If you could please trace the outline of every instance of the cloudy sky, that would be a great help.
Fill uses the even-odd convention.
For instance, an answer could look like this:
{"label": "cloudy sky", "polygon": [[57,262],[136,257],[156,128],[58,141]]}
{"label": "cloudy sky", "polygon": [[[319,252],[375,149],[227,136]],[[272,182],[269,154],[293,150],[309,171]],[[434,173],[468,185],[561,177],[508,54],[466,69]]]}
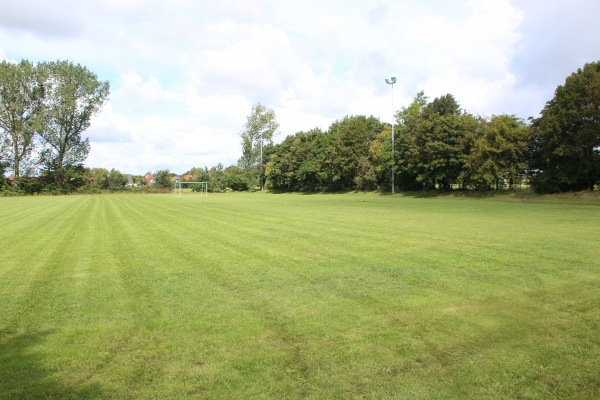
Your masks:
{"label": "cloudy sky", "polygon": [[466,111],[487,116],[506,113],[522,117],[537,116],[558,85],[587,62],[600,61],[600,3],[596,0],[401,0],[218,0],[92,0],[0,0],[0,59],[40,61],[69,60],[85,66],[111,85],[110,100],[85,134],[91,139],[91,150],[86,166],[115,168],[124,173],[141,174],[163,168],[180,173],[195,167],[235,164],[241,154],[239,134],[254,103],[259,102],[275,111],[280,127],[279,141],[288,135],[316,127],[327,129],[332,122],[347,115],[372,115],[391,123],[393,90],[383,80],[395,75],[394,110],[407,105],[418,91],[423,90],[430,99],[451,92]]}

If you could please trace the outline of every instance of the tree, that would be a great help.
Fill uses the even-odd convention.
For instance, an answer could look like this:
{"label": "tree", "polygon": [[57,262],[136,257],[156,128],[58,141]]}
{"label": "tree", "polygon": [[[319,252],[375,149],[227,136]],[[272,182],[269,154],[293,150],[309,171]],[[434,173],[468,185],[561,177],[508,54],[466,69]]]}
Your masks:
{"label": "tree", "polygon": [[263,152],[266,145],[273,145],[273,137],[278,134],[279,125],[276,121],[275,113],[272,109],[268,109],[259,103],[252,105],[252,112],[247,118],[246,122],[243,129],[240,133],[242,148],[242,156],[238,163],[239,167],[245,170],[254,183],[258,183],[263,189],[264,165],[265,160]]}
{"label": "tree", "polygon": [[2,162],[0,160],[0,190],[2,190],[7,184],[7,180],[4,175],[5,175],[5,171],[6,165]]}
{"label": "tree", "polygon": [[275,146],[275,148],[266,167],[267,182],[270,189],[277,191],[314,191],[318,187],[316,158],[319,151],[319,139],[323,137],[323,133],[320,129],[316,128],[306,132],[299,132],[294,135],[290,135],[281,143]]}
{"label": "tree", "polygon": [[226,187],[235,191],[245,191],[249,189],[249,184],[246,176],[243,170],[236,166],[232,165],[225,169],[224,172]]}
{"label": "tree", "polygon": [[18,65],[3,60],[0,64],[0,127],[2,159],[6,162],[18,181],[22,173],[23,163],[27,163],[32,152],[36,133],[41,130],[43,121],[44,78],[41,68],[23,59]]}
{"label": "tree", "polygon": [[118,189],[122,188],[125,184],[126,183],[126,179],[125,178],[121,172],[113,168],[108,174],[107,181],[108,187],[111,189]]}
{"label": "tree", "polygon": [[[395,142],[395,150],[394,159],[396,164],[395,173],[395,183],[400,189],[407,190],[421,190],[423,187],[423,183],[417,180],[418,172],[416,166],[418,163],[415,157],[414,150],[411,146],[415,141],[415,137],[417,122],[421,117],[422,112],[427,103],[428,98],[422,90],[416,94],[411,103],[408,107],[402,107],[396,114],[396,121],[397,125],[396,132],[397,138]],[[391,171],[391,166],[385,172],[387,177]]]}
{"label": "tree", "polygon": [[41,160],[53,177],[56,183],[63,186],[67,178],[68,171],[83,163],[87,157],[90,148],[88,138],[82,138],[82,134],[90,125],[91,118],[100,111],[109,94],[109,83],[99,81],[96,75],[83,66],[66,61],[58,61],[41,65],[46,70],[48,78],[45,85],[45,112],[44,125],[41,135],[44,147],[41,153]]}
{"label": "tree", "polygon": [[523,120],[513,115],[505,115],[493,116],[490,120],[478,119],[478,133],[472,142],[469,150],[465,151],[466,159],[465,166],[469,171],[469,181],[480,189],[494,188],[499,189],[507,183],[510,190],[513,185],[524,173],[527,167],[526,159],[527,149],[529,142],[529,129]]}
{"label": "tree", "polygon": [[173,185],[172,175],[168,169],[164,170],[159,170],[155,172],[154,180],[154,184],[156,187],[163,188],[167,188],[172,189]]}
{"label": "tree", "polygon": [[463,161],[461,145],[464,137],[468,118],[467,114],[461,114],[460,107],[452,95],[448,94],[434,100],[421,109],[419,117],[407,123],[408,134],[412,137],[408,149],[410,161],[408,167],[410,172],[416,175],[416,180],[426,188],[432,189],[437,186],[440,190],[449,190],[452,184],[457,182],[463,168]]}
{"label": "tree", "polygon": [[368,117],[359,115],[360,116],[347,116],[343,119],[335,122],[331,125],[328,131],[331,140],[329,146],[321,154],[317,164],[319,168],[319,177],[323,185],[331,190],[373,189],[376,185],[376,177],[370,167],[369,154],[372,143],[384,128],[384,124],[372,116]]}
{"label": "tree", "polygon": [[100,188],[108,188],[108,183],[109,171],[104,168],[91,168],[88,172],[88,177],[91,186],[94,186]]}
{"label": "tree", "polygon": [[600,62],[594,62],[586,65],[568,77],[563,85],[558,86],[553,99],[549,101],[541,112],[541,116],[532,122],[533,137],[531,143],[532,167],[535,173],[533,184],[536,191],[545,193],[591,189],[600,182]]}
{"label": "tree", "polygon": [[214,191],[222,191],[226,189],[226,179],[223,166],[220,162],[216,167],[211,167],[208,171],[208,180],[209,190]]}

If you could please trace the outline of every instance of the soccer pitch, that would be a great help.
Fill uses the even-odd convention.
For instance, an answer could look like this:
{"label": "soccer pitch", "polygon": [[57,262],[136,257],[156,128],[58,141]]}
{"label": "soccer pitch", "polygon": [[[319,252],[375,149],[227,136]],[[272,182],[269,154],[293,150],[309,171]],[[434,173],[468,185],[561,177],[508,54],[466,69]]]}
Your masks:
{"label": "soccer pitch", "polygon": [[316,195],[249,193],[200,196],[148,195],[107,195],[0,198],[0,398],[77,398],[336,399],[547,398],[596,399],[600,394],[600,198],[579,198],[536,197],[517,199],[505,196],[477,199],[448,196],[424,198],[370,194]]}

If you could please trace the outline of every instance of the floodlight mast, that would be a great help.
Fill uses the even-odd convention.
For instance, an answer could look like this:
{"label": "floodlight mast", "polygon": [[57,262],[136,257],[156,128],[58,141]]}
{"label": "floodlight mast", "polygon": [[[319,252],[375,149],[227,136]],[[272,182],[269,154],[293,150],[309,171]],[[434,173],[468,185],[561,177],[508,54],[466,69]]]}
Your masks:
{"label": "floodlight mast", "polygon": [[395,194],[395,172],[394,149],[395,149],[394,142],[394,118],[395,120],[394,111],[394,97],[393,86],[396,82],[396,77],[392,77],[389,79],[385,79],[386,83],[391,85],[392,89],[392,135],[391,139],[392,147],[392,152],[391,185],[391,189],[392,195]]}

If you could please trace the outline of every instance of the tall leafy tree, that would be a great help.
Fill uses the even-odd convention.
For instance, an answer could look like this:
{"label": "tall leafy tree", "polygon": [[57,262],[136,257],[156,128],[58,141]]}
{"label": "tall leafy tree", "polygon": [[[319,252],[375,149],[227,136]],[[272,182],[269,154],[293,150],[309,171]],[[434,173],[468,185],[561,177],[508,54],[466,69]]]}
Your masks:
{"label": "tall leafy tree", "polygon": [[237,166],[233,165],[228,167],[224,171],[224,173],[226,188],[236,191],[245,191],[249,189],[249,185],[247,177],[242,169]]}
{"label": "tall leafy tree", "polygon": [[470,148],[465,153],[465,168],[469,170],[469,182],[481,189],[493,188],[498,189],[507,184],[510,190],[513,185],[525,172],[527,168],[527,149],[529,142],[529,129],[523,120],[513,115],[504,115],[492,116],[490,120],[478,119],[477,135],[471,144]]}
{"label": "tall leafy tree", "polygon": [[416,180],[422,183],[424,187],[432,189],[436,187],[442,190],[449,190],[452,184],[457,182],[463,167],[461,146],[465,133],[465,127],[466,118],[462,113],[459,105],[452,95],[448,94],[434,100],[422,108],[419,118],[415,118],[406,125],[412,138],[409,151],[411,162],[408,169],[416,176]]}
{"label": "tall leafy tree", "polygon": [[251,113],[247,118],[243,129],[240,133],[242,148],[242,156],[238,163],[239,167],[245,170],[253,183],[263,186],[265,155],[265,148],[273,144],[273,139],[278,133],[279,125],[276,120],[276,116],[274,110],[266,107],[259,103],[255,103],[252,107]]}
{"label": "tall leafy tree", "polygon": [[17,64],[4,61],[0,62],[0,129],[2,158],[7,164],[9,169],[13,171],[17,181],[22,174],[23,164],[29,161],[34,147],[36,133],[42,129],[43,123],[44,76],[41,67],[24,60]]}
{"label": "tall leafy tree", "polygon": [[[88,170],[88,179],[91,186],[102,188],[108,188],[108,183],[109,171],[104,168],[92,168]],[[114,176],[114,171],[113,174]]]}
{"label": "tall leafy tree", "polygon": [[59,185],[64,185],[70,171],[85,161],[89,152],[89,138],[82,138],[82,133],[90,126],[91,118],[99,112],[109,95],[109,82],[99,81],[96,75],[83,66],[66,61],[58,61],[41,65],[47,72],[45,104],[45,121],[41,136],[44,144],[44,148],[41,155],[43,163]]}
{"label": "tall leafy tree", "polygon": [[154,177],[154,183],[155,187],[172,189],[173,185],[173,182],[172,175],[168,169],[164,170],[159,170],[155,172]]}
{"label": "tall leafy tree", "polygon": [[[423,110],[427,104],[427,97],[423,91],[419,91],[416,95],[410,105],[406,107],[402,107],[396,114],[396,120],[397,126],[396,130],[397,138],[395,142],[395,152],[394,159],[396,164],[395,173],[395,180],[396,184],[400,189],[407,190],[419,190],[423,188],[423,183],[417,180],[418,172],[418,162],[415,144],[415,140],[416,128],[421,117]],[[389,176],[388,169],[385,173]]]}
{"label": "tall leafy tree", "polygon": [[316,128],[306,132],[299,132],[294,135],[290,135],[281,143],[277,145],[267,164],[267,181],[270,189],[278,191],[299,191],[306,192],[315,191],[318,187],[318,173],[316,161],[320,148],[321,139],[324,135],[320,129]]}
{"label": "tall leafy tree", "polygon": [[120,171],[113,168],[108,174],[107,179],[107,184],[109,188],[114,189],[119,189],[123,187],[126,183],[126,179]]}
{"label": "tall leafy tree", "polygon": [[214,191],[223,191],[226,187],[226,179],[224,170],[224,166],[220,163],[216,166],[212,167],[208,170],[208,180],[209,190]]}
{"label": "tall leafy tree", "polygon": [[555,192],[591,189],[600,182],[600,62],[594,62],[586,65],[568,77],[563,85],[558,86],[553,99],[548,102],[537,119],[533,121],[532,160],[532,167],[535,173],[534,186],[538,192]]}
{"label": "tall leafy tree", "polygon": [[318,161],[320,178],[327,188],[334,190],[374,189],[376,185],[376,177],[370,167],[369,154],[372,142],[376,139],[378,134],[383,130],[385,125],[373,116],[368,117],[360,115],[358,116],[347,116],[343,119],[335,122],[329,127],[330,144],[320,157]]}

